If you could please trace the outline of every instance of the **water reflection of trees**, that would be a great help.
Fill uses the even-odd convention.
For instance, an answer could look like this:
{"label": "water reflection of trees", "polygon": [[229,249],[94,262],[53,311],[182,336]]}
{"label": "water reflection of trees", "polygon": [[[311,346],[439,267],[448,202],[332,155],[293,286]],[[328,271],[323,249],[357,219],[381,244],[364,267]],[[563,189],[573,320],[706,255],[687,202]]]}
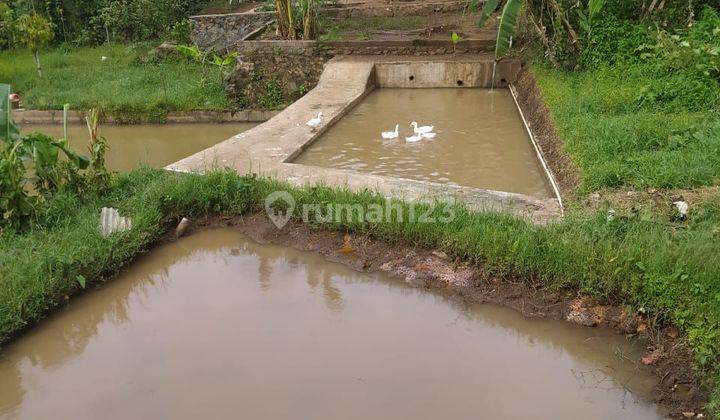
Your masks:
{"label": "water reflection of trees", "polygon": [[175,243],[157,249],[150,254],[140,258],[126,271],[122,273],[115,279],[85,295],[74,298],[69,305],[40,323],[37,327],[28,331],[23,336],[0,351],[0,415],[10,411],[22,402],[24,393],[22,382],[23,365],[37,366],[43,369],[62,364],[82,353],[89,343],[98,333],[99,327],[104,323],[118,325],[130,322],[129,306],[133,303],[144,304],[151,290],[167,287],[170,280],[170,268],[175,265],[190,264],[200,261],[226,262],[226,256],[217,251],[228,245],[221,241],[196,244],[192,240]]}
{"label": "water reflection of trees", "polygon": [[305,283],[313,290],[321,289],[325,306],[332,311],[341,311],[343,307],[343,298],[341,290],[334,284],[336,279],[347,277],[350,270],[342,265],[331,263],[316,254],[298,251],[286,246],[265,245],[247,241],[240,248],[244,254],[254,256],[258,262],[258,283],[261,290],[268,291],[272,288],[272,283],[278,269],[287,269],[293,272],[296,277],[304,277]]}
{"label": "water reflection of trees", "polygon": [[[183,264],[192,265],[198,263],[228,265],[236,258],[247,258],[248,266],[243,262],[242,270],[251,270],[256,264],[257,284],[260,290],[268,293],[291,273],[293,279],[302,279],[312,291],[319,292],[327,309],[337,314],[344,309],[343,285],[366,284],[388,289],[397,294],[440,300],[439,304],[452,305],[458,314],[458,319],[474,328],[500,329],[528,346],[543,345],[559,353],[564,352],[582,363],[599,366],[610,364],[620,367],[620,362],[613,364],[609,342],[619,345],[623,342],[597,330],[581,329],[557,322],[543,321],[528,321],[514,311],[490,306],[467,305],[448,298],[440,293],[414,288],[401,281],[388,279],[381,275],[370,275],[353,271],[342,265],[328,262],[316,254],[300,252],[284,246],[264,245],[249,241],[234,233],[219,234],[212,231],[191,236],[179,242],[162,247],[135,262],[129,270],[104,286],[102,290],[74,299],[69,307],[25,335],[0,353],[0,416],[23,403],[24,392],[22,384],[24,365],[38,366],[44,369],[61,364],[82,353],[104,322],[116,325],[132,322],[131,305],[149,303],[150,292],[170,285],[172,268]],[[602,335],[602,345],[594,351],[584,341],[594,335]],[[399,306],[398,311],[407,310]]]}

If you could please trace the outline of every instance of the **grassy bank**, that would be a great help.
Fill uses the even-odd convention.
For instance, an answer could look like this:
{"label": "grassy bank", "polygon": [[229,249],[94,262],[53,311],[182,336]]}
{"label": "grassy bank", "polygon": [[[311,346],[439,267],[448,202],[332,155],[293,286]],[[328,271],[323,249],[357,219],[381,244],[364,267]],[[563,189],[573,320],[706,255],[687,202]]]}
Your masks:
{"label": "grassy bank", "polygon": [[[169,111],[181,111],[199,109],[228,109],[229,105],[222,86],[218,69],[208,68],[207,84],[202,84],[200,78],[200,68],[198,64],[175,60],[143,60],[151,48],[143,44],[78,48],[70,50],[57,49],[41,54],[44,76],[38,77],[32,55],[27,51],[4,51],[0,57],[0,82],[10,84],[22,94],[23,106],[28,109],[62,109],[64,103],[69,103],[73,109],[84,109],[100,106],[115,115],[147,115],[160,117]],[[102,61],[104,55],[107,59]]]}
{"label": "grassy bank", "polygon": [[[490,213],[472,213],[456,206],[457,217],[450,223],[414,223],[409,221],[373,223],[352,220],[331,224],[333,228],[371,234],[390,241],[406,241],[423,246],[440,248],[452,255],[482,267],[496,276],[517,278],[570,294],[587,293],[614,304],[627,304],[663,322],[673,322],[686,332],[695,351],[699,366],[708,371],[717,371],[720,323],[720,261],[715,244],[720,240],[720,199],[699,206],[688,221],[675,224],[666,221],[620,217],[608,223],[603,213],[588,215],[576,214],[548,227],[538,227],[505,215]],[[0,236],[0,341],[4,341],[21,329],[43,317],[51,308],[61,303],[85,281],[92,284],[112,274],[138,253],[148,249],[178,217],[220,213],[238,214],[261,210],[265,196],[276,188],[289,189],[299,203],[382,203],[382,197],[369,193],[358,194],[323,188],[294,189],[261,179],[240,177],[227,171],[206,176],[170,174],[159,171],[139,170],[119,178],[107,194],[80,199],[60,194],[53,198],[29,232],[19,235],[6,232]],[[115,206],[135,220],[133,230],[104,239],[98,232],[98,216],[101,206]]]}
{"label": "grassy bank", "polygon": [[627,187],[641,189],[646,187],[663,188],[687,188],[718,184],[720,171],[720,120],[710,98],[714,95],[720,95],[720,89],[714,92],[702,86],[698,96],[710,96],[706,99],[683,98],[698,92],[686,91],[678,92],[681,97],[668,104],[659,104],[643,97],[648,85],[659,83],[648,70],[629,67],[603,68],[585,72],[567,72],[538,65],[535,70],[545,98],[551,109],[560,136],[565,142],[567,151],[581,170],[582,182],[581,192],[594,191],[603,188]]}
{"label": "grassy bank", "polygon": [[614,28],[624,35],[613,39],[619,46],[605,40],[608,51],[590,49],[587,67],[583,70],[569,71],[551,67],[541,60],[536,63],[534,69],[546,102],[551,110],[559,134],[565,143],[567,151],[581,171],[580,194],[605,188],[643,189],[647,187],[669,189],[676,189],[715,185],[720,184],[720,79],[717,75],[717,38],[710,34],[720,29],[720,14],[708,9],[701,13],[702,20],[685,33],[674,38],[652,34],[645,27],[632,25],[618,29],[608,24],[609,38]]}

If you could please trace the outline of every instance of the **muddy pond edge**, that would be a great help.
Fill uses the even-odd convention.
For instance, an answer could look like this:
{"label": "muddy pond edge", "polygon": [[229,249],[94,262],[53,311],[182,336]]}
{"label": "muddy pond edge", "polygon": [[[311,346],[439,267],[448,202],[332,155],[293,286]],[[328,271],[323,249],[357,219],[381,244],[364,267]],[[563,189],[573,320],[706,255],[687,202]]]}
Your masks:
{"label": "muddy pond edge", "polygon": [[[67,222],[82,224],[79,234],[84,240],[78,248],[77,238],[66,239],[77,248],[67,256],[59,243],[69,234],[66,229],[41,235],[41,241],[50,241],[61,251],[62,261],[51,255],[34,256],[27,264],[33,267],[55,266],[52,270],[55,276],[45,297],[35,296],[33,301],[20,305],[20,324],[2,324],[0,342],[7,342],[46,316],[54,308],[64,305],[73,294],[85,292],[74,279],[78,274],[87,279],[88,290],[112,278],[138,256],[157,245],[174,239],[174,228],[182,217],[187,216],[196,220],[191,230],[215,226],[227,226],[257,216],[265,192],[283,187],[309,199],[329,198],[370,203],[379,197],[368,192],[361,194],[318,187],[302,190],[272,181],[238,176],[230,171],[198,175],[176,174],[147,169],[135,171],[131,177],[121,180],[113,195],[83,203],[77,217]],[[516,277],[509,273],[486,278],[502,281],[486,283],[494,289],[496,302],[534,316],[560,317],[577,295],[570,289],[546,302],[551,294],[543,294],[546,287],[552,287],[552,281],[545,284],[541,279]],[[663,383],[679,378],[683,383],[697,384],[691,401],[676,401],[674,393],[664,389],[656,396],[659,403],[675,413],[690,409],[698,410],[707,400],[708,390],[690,367],[694,359],[682,336],[676,341],[662,335],[658,345],[674,351],[676,356],[662,358],[656,367]],[[376,241],[391,240],[385,249],[412,249],[444,259],[444,251],[432,252],[439,247],[428,241],[412,240],[420,245],[409,247],[408,241],[419,233],[401,232],[413,226],[384,227],[356,226],[351,225],[303,226],[306,231],[334,232],[335,238],[327,250],[337,250],[341,231],[357,233],[358,237]],[[136,223],[131,231],[113,235],[106,241],[97,231],[94,207],[114,203],[125,214],[132,214]],[[525,224],[508,216],[495,213],[475,217],[479,222]],[[486,265],[458,258],[449,264],[449,268],[474,266],[475,270],[493,270],[493,263]],[[555,310],[550,307],[537,314],[525,311],[534,308],[526,303],[532,295],[540,299],[536,305],[554,306],[560,301],[566,302]],[[597,309],[613,312],[623,308],[611,308],[584,300],[579,304],[593,315]],[[486,289],[466,288],[457,295],[479,293]],[[24,304],[41,303],[40,307],[32,310]],[[491,294],[481,295],[486,302],[493,302]],[[31,243],[24,247],[33,248]]]}

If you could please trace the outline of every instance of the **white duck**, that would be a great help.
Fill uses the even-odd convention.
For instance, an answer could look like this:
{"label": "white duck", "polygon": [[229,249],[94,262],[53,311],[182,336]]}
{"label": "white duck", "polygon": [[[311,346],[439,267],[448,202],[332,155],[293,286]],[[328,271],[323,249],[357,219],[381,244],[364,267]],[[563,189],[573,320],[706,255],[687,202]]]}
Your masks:
{"label": "white duck", "polygon": [[395,129],[395,131],[382,132],[381,134],[384,139],[394,139],[398,137],[399,135],[399,124],[396,124]]}
{"label": "white duck", "polygon": [[313,128],[313,129],[318,127],[321,124],[322,120],[323,113],[319,112],[316,118],[310,119],[312,120],[307,121],[306,125]]}
{"label": "white duck", "polygon": [[416,142],[420,141],[423,137],[422,138],[422,134],[416,134],[413,136],[409,137],[405,137],[406,142]]}
{"label": "white duck", "polygon": [[429,133],[433,131],[434,127],[435,126],[424,126],[418,127],[418,123],[414,121],[411,124],[414,130],[414,133],[417,134]]}
{"label": "white duck", "polygon": [[433,132],[425,132],[427,133],[422,133],[420,134],[422,138],[429,139],[433,139],[435,138],[437,134]]}

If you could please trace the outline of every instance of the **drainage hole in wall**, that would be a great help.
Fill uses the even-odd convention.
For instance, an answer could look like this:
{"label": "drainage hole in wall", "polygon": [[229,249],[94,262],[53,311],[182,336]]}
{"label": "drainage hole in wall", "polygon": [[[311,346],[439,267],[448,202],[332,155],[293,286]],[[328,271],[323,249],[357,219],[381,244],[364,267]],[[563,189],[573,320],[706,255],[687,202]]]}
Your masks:
{"label": "drainage hole in wall", "polygon": [[412,75],[410,77],[409,75],[409,80],[412,81],[416,78],[414,77],[416,76]]}
{"label": "drainage hole in wall", "polygon": [[461,80],[457,80],[456,84],[458,85],[456,86],[463,86],[464,84],[465,83]]}

